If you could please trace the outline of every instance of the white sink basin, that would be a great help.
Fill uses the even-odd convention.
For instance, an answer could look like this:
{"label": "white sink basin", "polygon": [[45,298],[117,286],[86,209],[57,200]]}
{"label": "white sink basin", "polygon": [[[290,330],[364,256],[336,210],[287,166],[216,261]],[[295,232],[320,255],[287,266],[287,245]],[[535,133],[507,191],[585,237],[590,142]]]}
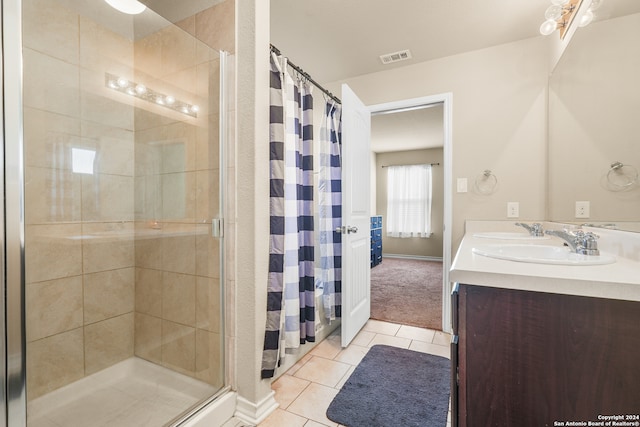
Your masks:
{"label": "white sink basin", "polygon": [[587,265],[597,265],[610,264],[616,261],[615,257],[606,254],[602,254],[597,256],[587,255],[582,255],[571,252],[569,248],[564,246],[539,245],[523,244],[506,244],[502,245],[497,244],[493,245],[479,245],[473,248],[472,252],[483,256],[500,259],[513,261],[544,264],[569,265],[574,265],[578,266]]}
{"label": "white sink basin", "polygon": [[533,236],[528,233],[512,232],[482,232],[480,233],[474,233],[473,237],[489,239],[517,240],[548,240],[552,238],[546,235],[542,236]]}

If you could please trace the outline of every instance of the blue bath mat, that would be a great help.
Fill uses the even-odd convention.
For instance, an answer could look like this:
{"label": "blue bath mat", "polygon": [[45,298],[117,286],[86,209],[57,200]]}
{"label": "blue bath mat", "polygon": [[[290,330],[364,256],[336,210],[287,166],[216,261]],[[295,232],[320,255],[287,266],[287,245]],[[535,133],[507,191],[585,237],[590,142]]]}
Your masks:
{"label": "blue bath mat", "polygon": [[442,357],[384,345],[375,345],[368,352],[331,403],[327,411],[327,417],[333,421],[349,427],[389,427],[393,426],[414,427],[445,427],[448,413],[450,390],[450,360]]}

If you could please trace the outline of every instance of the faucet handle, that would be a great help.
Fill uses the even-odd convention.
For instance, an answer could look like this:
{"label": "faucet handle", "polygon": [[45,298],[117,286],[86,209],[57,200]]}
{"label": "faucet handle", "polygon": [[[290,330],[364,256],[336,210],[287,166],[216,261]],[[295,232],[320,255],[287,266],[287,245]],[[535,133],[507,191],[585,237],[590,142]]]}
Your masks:
{"label": "faucet handle", "polygon": [[592,232],[585,232],[582,230],[578,230],[576,233],[576,245],[578,249],[577,252],[587,255],[599,255],[599,251],[597,243],[599,236]]}
{"label": "faucet handle", "polygon": [[588,232],[584,234],[584,245],[586,249],[591,250],[597,250],[597,241],[600,237],[594,233],[590,232]]}
{"label": "faucet handle", "polygon": [[516,226],[520,226],[526,229],[530,234],[530,235],[538,237],[543,236],[544,236],[544,232],[542,226],[542,224],[538,223],[534,223],[530,225],[524,223],[516,222],[515,224]]}

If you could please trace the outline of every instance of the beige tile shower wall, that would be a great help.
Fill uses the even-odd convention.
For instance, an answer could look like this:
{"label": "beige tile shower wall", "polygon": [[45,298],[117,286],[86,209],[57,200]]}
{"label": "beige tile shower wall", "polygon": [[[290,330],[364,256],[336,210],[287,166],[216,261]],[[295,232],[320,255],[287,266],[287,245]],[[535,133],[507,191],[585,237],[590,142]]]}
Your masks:
{"label": "beige tile shower wall", "polygon": [[[25,149],[27,388],[30,400],[133,355],[135,273],[133,229],[133,112],[130,101],[104,89],[104,72],[131,73],[133,64],[133,46],[127,39],[117,35],[55,2],[28,0],[24,2],[24,93]],[[74,149],[95,155],[94,161],[82,164],[73,155]]]}
{"label": "beige tile shower wall", "polygon": [[[211,236],[211,219],[219,216],[219,55],[191,35],[204,33],[218,35],[212,28],[204,28],[198,16],[210,16],[210,9],[177,24],[188,33],[170,26],[135,42],[136,81],[144,82],[155,90],[198,105],[198,117],[194,118],[154,105],[139,104],[135,110],[135,178],[136,204],[134,209],[136,224],[135,261],[136,266],[135,329],[135,355],[217,386],[223,385],[220,313],[221,309],[220,292],[219,241]],[[215,43],[211,37],[205,41]]]}

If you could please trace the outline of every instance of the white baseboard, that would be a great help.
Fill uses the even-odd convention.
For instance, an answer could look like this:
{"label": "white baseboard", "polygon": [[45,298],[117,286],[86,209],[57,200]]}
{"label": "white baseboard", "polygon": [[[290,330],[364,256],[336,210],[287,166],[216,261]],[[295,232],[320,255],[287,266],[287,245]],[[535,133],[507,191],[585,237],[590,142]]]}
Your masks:
{"label": "white baseboard", "polygon": [[256,426],[270,415],[279,406],[275,399],[275,392],[271,391],[264,399],[256,403],[250,401],[240,396],[237,397],[236,411],[234,416],[242,421]]}
{"label": "white baseboard", "polygon": [[436,261],[443,262],[443,257],[421,256],[415,255],[393,254],[383,253],[383,258],[387,258],[408,259],[420,260],[431,261]]}
{"label": "white baseboard", "polygon": [[186,422],[180,425],[180,427],[219,427],[225,424],[225,422],[233,417],[236,408],[237,396],[236,392],[229,392],[219,397],[201,410]]}

